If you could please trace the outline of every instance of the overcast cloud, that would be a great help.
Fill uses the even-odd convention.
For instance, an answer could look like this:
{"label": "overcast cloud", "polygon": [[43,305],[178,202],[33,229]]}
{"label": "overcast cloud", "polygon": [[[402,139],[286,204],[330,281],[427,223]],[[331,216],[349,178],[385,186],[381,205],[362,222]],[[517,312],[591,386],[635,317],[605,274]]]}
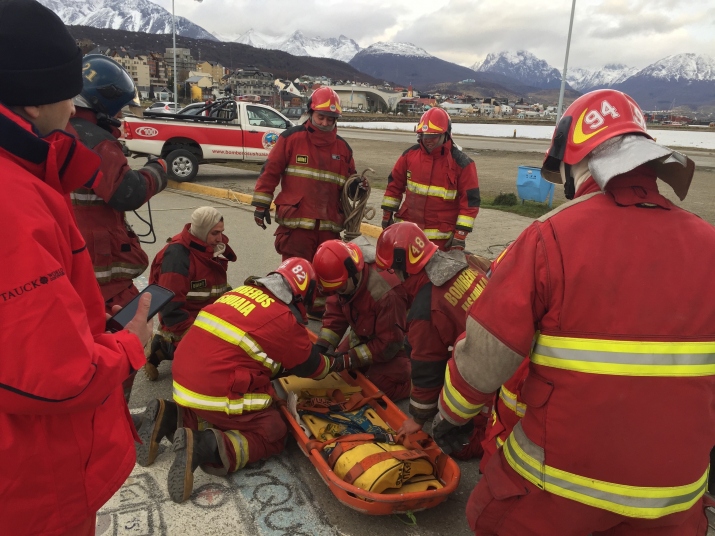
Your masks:
{"label": "overcast cloud", "polygon": [[[513,0],[506,2],[492,2],[473,0],[300,0],[274,0],[270,2],[254,0],[176,0],[176,13],[217,34],[236,37],[252,28],[262,33],[277,36],[300,30],[307,36],[336,37],[342,34],[366,47],[377,41],[410,42],[443,59],[470,67],[491,52],[527,50],[562,70],[572,0]],[[715,56],[715,0],[577,0],[569,63],[570,67],[597,68],[609,63],[622,63],[640,69],[668,55],[690,52]],[[172,0],[152,0],[170,11]]]}

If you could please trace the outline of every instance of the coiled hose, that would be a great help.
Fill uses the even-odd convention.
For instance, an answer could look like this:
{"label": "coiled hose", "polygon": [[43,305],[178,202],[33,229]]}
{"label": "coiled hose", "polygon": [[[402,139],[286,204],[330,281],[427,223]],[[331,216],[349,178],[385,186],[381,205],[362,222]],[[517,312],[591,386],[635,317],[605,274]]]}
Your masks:
{"label": "coiled hose", "polygon": [[370,196],[371,188],[369,182],[365,176],[367,172],[375,173],[373,169],[367,168],[359,175],[356,174],[349,177],[343,187],[341,194],[341,203],[343,212],[346,216],[344,224],[344,240],[349,241],[354,239],[361,235],[360,228],[363,218],[370,220],[374,217],[375,211],[374,207],[365,208]]}

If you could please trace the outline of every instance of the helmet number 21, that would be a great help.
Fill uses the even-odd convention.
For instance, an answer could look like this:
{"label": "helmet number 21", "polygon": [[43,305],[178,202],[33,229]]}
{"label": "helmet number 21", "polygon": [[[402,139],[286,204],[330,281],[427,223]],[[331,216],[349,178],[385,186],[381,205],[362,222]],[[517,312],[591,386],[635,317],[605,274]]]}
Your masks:
{"label": "helmet number 21", "polygon": [[589,111],[584,118],[584,123],[594,130],[600,128],[605,122],[604,116],[610,116],[615,119],[621,116],[616,109],[606,100],[601,101],[601,108],[600,113],[596,110]]}

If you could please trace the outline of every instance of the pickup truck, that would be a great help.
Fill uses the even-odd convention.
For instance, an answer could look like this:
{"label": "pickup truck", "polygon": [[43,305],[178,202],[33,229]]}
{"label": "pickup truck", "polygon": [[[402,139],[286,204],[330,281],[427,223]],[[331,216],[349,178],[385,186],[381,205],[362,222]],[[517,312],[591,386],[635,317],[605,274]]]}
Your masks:
{"label": "pickup truck", "polygon": [[201,110],[192,110],[192,114],[176,114],[144,112],[144,118],[125,116],[123,124],[123,140],[127,152],[133,155],[145,155],[160,156],[166,160],[170,178],[180,182],[194,180],[200,164],[239,161],[263,163],[282,131],[294,125],[291,121],[275,110],[267,106],[255,103],[238,101],[230,97],[206,103]]}

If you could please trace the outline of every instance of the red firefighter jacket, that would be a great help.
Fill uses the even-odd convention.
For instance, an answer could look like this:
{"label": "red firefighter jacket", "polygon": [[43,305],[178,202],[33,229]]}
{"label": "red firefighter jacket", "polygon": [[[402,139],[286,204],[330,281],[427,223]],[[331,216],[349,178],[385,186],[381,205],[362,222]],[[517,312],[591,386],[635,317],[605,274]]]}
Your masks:
{"label": "red firefighter jacket", "polygon": [[104,299],[108,301],[131,285],[132,279],[142,274],[148,266],[148,257],[141,247],[137,236],[125,221],[125,212],[138,209],[166,186],[166,178],[153,165],[137,171],[130,169],[118,139],[120,132],[116,129],[111,133],[97,125],[96,115],[90,110],[78,107],[76,116],[70,120],[67,131],[73,134],[102,157],[102,180],[90,188],[83,186],[70,194],[78,226],[85,240]]}
{"label": "red firefighter jacket", "polygon": [[[457,228],[471,233],[480,205],[479,186],[476,167],[473,161],[461,151],[454,146],[452,140],[448,140],[442,145],[429,153],[419,144],[407,149],[397,161],[388,179],[388,183],[382,203],[382,210],[397,211],[396,218],[415,223],[424,230],[429,240],[448,240]],[[402,204],[403,193],[406,198]]]}
{"label": "red firefighter jacket", "polygon": [[280,184],[281,190],[275,200],[276,207],[276,223],[289,228],[314,229],[318,220],[318,230],[337,232],[343,231],[344,216],[340,200],[342,188],[348,178],[356,172],[351,148],[337,133],[337,127],[329,132],[317,130],[309,122],[284,131],[271,151],[256,184],[252,204],[258,207],[269,208],[273,199],[274,190]]}
{"label": "red firefighter jacket", "polygon": [[376,362],[387,362],[392,360],[399,354],[404,356],[404,335],[406,327],[407,304],[404,296],[390,290],[400,284],[400,280],[394,274],[386,271],[378,272],[374,263],[365,263],[360,284],[356,292],[350,296],[334,295],[327,298],[318,344],[337,347],[348,327],[351,327],[350,354],[358,359],[363,366]]}
{"label": "red firefighter jacket", "polygon": [[145,362],[142,346],[137,337],[125,331],[114,334],[105,333],[104,303],[81,235],[75,224],[68,193],[77,187],[94,180],[100,165],[99,157],[63,131],[56,131],[44,138],[38,138],[30,124],[0,104],[0,199],[4,244],[3,261],[0,265],[0,442],[0,515],[13,535],[58,535],[95,513],[120,488],[135,464],[133,429],[120,384]]}
{"label": "red firefighter jacket", "polygon": [[[641,518],[656,518],[691,508],[706,490],[709,452],[715,442],[715,289],[708,283],[715,260],[715,227],[674,205],[658,193],[654,171],[644,166],[609,181],[604,194],[590,178],[579,190],[577,198],[529,226],[509,249],[471,315],[481,339],[493,337],[491,348],[501,344],[517,355],[530,355],[529,373],[521,391],[527,410],[503,446],[506,460],[522,477],[551,493],[625,516]],[[446,418],[458,422],[470,416],[487,397],[464,379],[488,373],[489,361],[478,371],[469,364],[482,359],[457,352],[448,369],[439,407]],[[672,265],[663,259],[678,259],[679,265],[687,266],[687,277],[673,277]]]}
{"label": "red firefighter jacket", "polygon": [[227,282],[227,262],[236,260],[236,255],[228,244],[228,239],[224,234],[223,241],[226,247],[222,255],[213,257],[213,248],[189,232],[191,224],[186,224],[182,232],[172,238],[166,246],[157,254],[152,263],[149,282],[158,284],[173,291],[175,296],[159,315],[161,335],[174,342],[179,341],[192,324],[201,309],[215,301],[230,288]]}
{"label": "red firefighter jacket", "polygon": [[314,350],[306,329],[298,320],[300,314],[295,307],[284,304],[265,288],[252,285],[245,285],[228,292],[203,309],[177,349],[172,369],[174,401],[185,407],[236,415],[268,408],[272,402],[271,379],[283,368],[295,375],[320,379],[327,375],[329,368],[328,358]]}
{"label": "red firefighter jacket", "polygon": [[417,274],[406,279],[402,286],[409,298],[411,305],[408,317],[408,342],[411,348],[412,378],[412,388],[410,400],[410,413],[416,422],[424,423],[438,412],[437,403],[444,382],[446,364],[451,355],[452,348],[459,335],[464,332],[467,312],[485,288],[487,281],[485,276],[469,268],[464,268],[441,286],[435,287],[424,270]]}

